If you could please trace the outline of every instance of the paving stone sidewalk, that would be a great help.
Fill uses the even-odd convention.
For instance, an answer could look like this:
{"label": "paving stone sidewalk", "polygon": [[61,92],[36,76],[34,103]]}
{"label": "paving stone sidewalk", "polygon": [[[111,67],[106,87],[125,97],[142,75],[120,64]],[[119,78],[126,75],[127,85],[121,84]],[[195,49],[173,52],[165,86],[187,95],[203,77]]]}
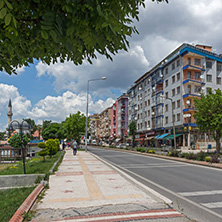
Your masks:
{"label": "paving stone sidewalk", "polygon": [[49,188],[46,192],[44,197],[41,203],[36,204],[34,208],[37,212],[32,222],[64,221],[68,222],[75,221],[83,222],[96,221],[150,221],[163,222],[168,221],[175,222],[179,222],[191,221],[179,212],[173,209],[165,203],[167,199],[163,197],[150,189],[146,189],[129,179],[129,177],[126,178],[118,172],[88,152],[79,151],[75,157],[72,153],[72,150],[67,150],[64,158],[58,170],[55,174],[50,176],[49,183]]}

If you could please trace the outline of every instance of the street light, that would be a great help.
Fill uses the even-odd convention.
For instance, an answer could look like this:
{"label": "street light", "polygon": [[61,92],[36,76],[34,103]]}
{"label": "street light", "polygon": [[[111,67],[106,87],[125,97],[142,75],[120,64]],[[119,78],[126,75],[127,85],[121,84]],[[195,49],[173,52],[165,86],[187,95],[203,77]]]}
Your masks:
{"label": "street light", "polygon": [[9,124],[8,127],[8,131],[15,131],[19,130],[20,138],[21,136],[22,152],[23,166],[24,174],[26,174],[25,163],[25,155],[23,138],[23,134],[26,134],[30,132],[28,131],[32,129],[32,126],[28,124],[25,120],[18,119],[14,119],[16,120],[12,120]]}
{"label": "street light", "polygon": [[87,85],[87,97],[86,112],[86,125],[85,129],[86,127],[85,132],[85,152],[87,152],[87,137],[88,123],[88,101],[89,87],[89,82],[93,81],[102,80],[106,80],[106,77],[100,77],[102,78],[92,79],[88,80]]}
{"label": "street light", "polygon": [[174,142],[174,148],[176,151],[176,143],[175,128],[175,122],[174,124],[175,121],[173,117],[174,116],[173,105],[173,99],[167,97],[167,98],[162,95],[161,96],[162,98],[169,99],[171,101],[172,115],[173,130]]}

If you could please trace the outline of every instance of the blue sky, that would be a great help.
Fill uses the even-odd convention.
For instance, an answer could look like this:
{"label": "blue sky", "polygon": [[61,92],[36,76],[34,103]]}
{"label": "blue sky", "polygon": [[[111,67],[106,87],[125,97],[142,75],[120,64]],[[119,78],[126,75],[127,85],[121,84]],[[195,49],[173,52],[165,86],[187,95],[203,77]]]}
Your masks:
{"label": "blue sky", "polygon": [[64,120],[71,113],[76,113],[78,110],[85,113],[86,105],[86,85],[88,79],[97,78],[106,76],[108,80],[102,81],[90,82],[90,95],[89,110],[90,114],[99,113],[107,107],[112,105],[116,98],[124,92],[141,76],[176,48],[183,43],[211,45],[217,54],[222,54],[222,12],[222,0],[169,0],[170,4],[162,3],[158,4],[154,3],[150,0],[146,0],[146,8],[140,10],[140,21],[135,24],[141,35],[134,35],[129,39],[130,45],[128,52],[120,51],[117,55],[113,57],[113,62],[107,60],[104,56],[98,55],[97,59],[93,61],[93,66],[85,62],[80,66],[76,66],[71,62],[52,64],[49,66],[44,64],[40,61],[36,61],[28,67],[22,68],[18,70],[18,75],[9,75],[0,71],[0,131],[4,131],[7,124],[8,99],[12,98],[13,118],[31,118],[40,124],[44,119],[60,122]]}

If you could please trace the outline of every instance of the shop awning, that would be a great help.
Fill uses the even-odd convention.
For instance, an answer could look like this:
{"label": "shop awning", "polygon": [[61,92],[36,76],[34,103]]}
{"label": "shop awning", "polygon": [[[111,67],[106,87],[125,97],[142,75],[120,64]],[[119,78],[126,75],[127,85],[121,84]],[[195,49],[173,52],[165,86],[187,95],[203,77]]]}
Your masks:
{"label": "shop awning", "polygon": [[[164,138],[167,139],[174,139],[174,135],[172,134],[166,137]],[[175,137],[181,136],[183,134],[175,134]]]}
{"label": "shop awning", "polygon": [[169,133],[164,134],[160,135],[157,139],[164,139],[167,135],[168,137]]}
{"label": "shop awning", "polygon": [[150,140],[154,138],[154,136],[149,137],[145,138],[145,140]]}
{"label": "shop awning", "polygon": [[160,135],[157,135],[157,137],[156,135],[154,139],[157,139]]}

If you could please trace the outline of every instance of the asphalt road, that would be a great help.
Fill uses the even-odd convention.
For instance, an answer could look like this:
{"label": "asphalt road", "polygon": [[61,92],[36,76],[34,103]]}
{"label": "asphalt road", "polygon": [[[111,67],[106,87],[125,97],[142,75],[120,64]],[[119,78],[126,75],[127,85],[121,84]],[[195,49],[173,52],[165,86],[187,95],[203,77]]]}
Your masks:
{"label": "asphalt road", "polygon": [[218,169],[190,164],[169,160],[125,152],[113,150],[103,149],[92,147],[88,147],[88,150],[103,159],[115,165],[141,182],[146,185],[172,200],[174,208],[179,210],[195,221],[205,222],[213,222],[222,221],[222,171]]}

